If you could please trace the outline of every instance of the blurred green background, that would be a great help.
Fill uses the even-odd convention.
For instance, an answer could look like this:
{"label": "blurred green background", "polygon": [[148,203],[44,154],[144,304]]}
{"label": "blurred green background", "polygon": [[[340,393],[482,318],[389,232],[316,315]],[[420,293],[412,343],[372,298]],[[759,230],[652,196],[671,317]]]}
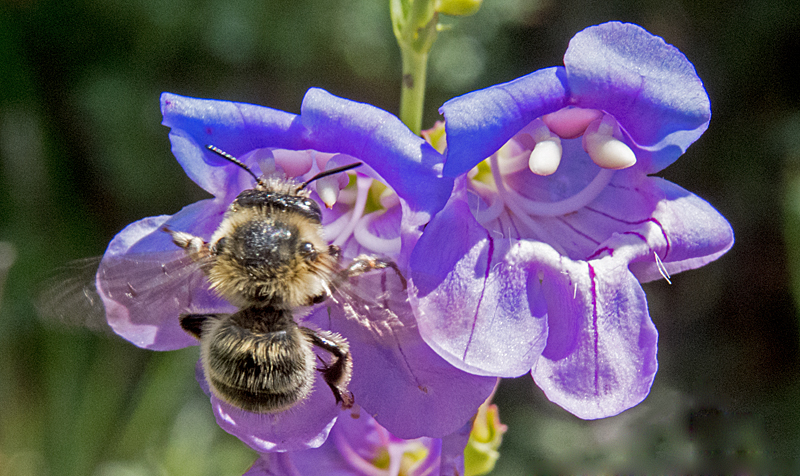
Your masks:
{"label": "blurred green background", "polygon": [[[160,92],[251,102],[298,113],[303,93],[312,86],[398,112],[400,65],[385,0],[230,1],[226,0],[2,0],[0,7],[0,259],[0,291],[0,476],[21,475],[241,475],[256,455],[215,425],[207,400],[193,379],[197,348],[164,353],[143,351],[120,339],[40,321],[31,302],[46,271],[72,259],[102,254],[108,241],[125,225],[144,216],[171,214],[206,194],[186,178],[170,153],[166,128],[160,126]],[[800,1],[586,1],[486,0],[477,15],[462,20],[443,19],[453,27],[440,35],[431,57],[425,126],[434,124],[438,106],[451,97],[560,63],[570,37],[586,26],[613,19],[638,23],[681,49],[694,64],[711,97],[713,116],[708,132],[662,175],[710,201],[731,221],[738,241],[732,250],[715,264],[645,286],[653,320],[659,330],[659,371],[651,395],[642,405],[611,419],[584,423],[549,403],[528,377],[504,381],[496,398],[508,430],[494,475],[621,472],[800,473],[800,382],[798,378],[798,298],[800,287],[800,16]]]}

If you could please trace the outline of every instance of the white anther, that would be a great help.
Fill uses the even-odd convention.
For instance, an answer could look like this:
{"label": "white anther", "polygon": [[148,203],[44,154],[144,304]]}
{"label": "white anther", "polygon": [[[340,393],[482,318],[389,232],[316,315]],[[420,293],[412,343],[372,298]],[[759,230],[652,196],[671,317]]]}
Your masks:
{"label": "white anther", "polygon": [[[343,174],[334,174],[316,180],[315,183],[316,190],[321,200],[329,210],[337,202],[343,181],[341,175]],[[325,166],[325,170],[330,170],[340,165],[335,160],[329,160]]]}
{"label": "white anther", "polygon": [[259,149],[253,153],[256,162],[258,165],[262,175],[267,177],[276,174],[277,168],[275,158],[271,150],[269,149]]}
{"label": "white anther", "polygon": [[321,200],[327,208],[332,208],[336,202],[340,191],[337,178],[332,176],[326,176],[315,181],[316,190]]}
{"label": "white anther", "polygon": [[619,126],[613,117],[607,114],[602,119],[598,119],[588,126],[583,137],[583,147],[595,163],[602,168],[616,170],[628,168],[636,163],[636,157],[633,151],[622,141],[613,136],[619,133]]}
{"label": "white anther", "polygon": [[548,139],[543,141],[537,142],[530,154],[529,165],[530,170],[535,174],[542,176],[547,176],[553,174],[559,166],[562,154],[562,149],[560,141],[557,137]]}
{"label": "white anther", "polygon": [[560,163],[562,155],[562,151],[561,140],[557,135],[553,134],[541,119],[537,118],[523,128],[520,132],[524,134],[529,134],[536,143],[528,158],[528,166],[531,171],[538,175],[545,176],[553,174],[557,169]]}

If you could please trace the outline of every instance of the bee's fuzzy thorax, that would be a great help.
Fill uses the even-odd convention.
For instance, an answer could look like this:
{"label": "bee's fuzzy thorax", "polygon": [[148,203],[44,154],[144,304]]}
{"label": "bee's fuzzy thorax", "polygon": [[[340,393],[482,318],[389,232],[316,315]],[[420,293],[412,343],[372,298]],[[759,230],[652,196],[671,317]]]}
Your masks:
{"label": "bee's fuzzy thorax", "polygon": [[[338,259],[329,253],[329,247],[322,237],[322,226],[303,212],[284,207],[275,206],[270,202],[242,205],[237,200],[230,206],[210,243],[216,258],[208,273],[212,288],[236,306],[242,307],[250,305],[290,308],[310,304],[328,292],[328,283],[337,269]],[[298,184],[279,180],[267,182],[265,188],[280,193],[288,191],[294,194],[290,198],[309,195],[306,190],[297,191]],[[255,255],[260,259],[259,266],[247,266],[247,260]],[[313,259],[301,253],[304,248],[314,250]],[[258,247],[251,245],[253,241],[258,242]],[[251,229],[264,230],[252,233]]]}

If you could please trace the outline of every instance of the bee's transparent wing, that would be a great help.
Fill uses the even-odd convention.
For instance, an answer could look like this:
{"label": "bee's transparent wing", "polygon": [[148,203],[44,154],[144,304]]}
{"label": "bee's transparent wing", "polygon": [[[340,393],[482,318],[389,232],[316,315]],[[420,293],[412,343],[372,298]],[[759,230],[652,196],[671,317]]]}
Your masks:
{"label": "bee's transparent wing", "polygon": [[379,340],[385,339],[401,327],[415,326],[408,300],[406,281],[397,269],[389,267],[384,269],[376,269],[340,282],[336,286],[332,299],[336,303],[341,306],[347,319],[357,322],[364,327],[370,329],[375,338]]}
{"label": "bee's transparent wing", "polygon": [[105,319],[105,311],[100,297],[95,286],[95,277],[102,257],[93,257],[73,261],[55,270],[42,284],[42,290],[35,300],[35,305],[39,314],[52,322],[56,322],[74,326],[86,327],[96,331],[110,331]]}
{"label": "bee's transparent wing", "polygon": [[158,324],[165,312],[175,310],[173,317],[177,318],[179,312],[192,307],[196,294],[207,292],[208,288],[201,267],[203,262],[192,258],[182,250],[168,252],[133,254],[107,259],[101,263],[101,257],[90,258],[74,261],[59,269],[44,283],[44,288],[37,300],[37,308],[44,317],[73,325],[78,325],[95,329],[107,329],[106,312],[100,293],[127,309],[129,315],[139,323]]}

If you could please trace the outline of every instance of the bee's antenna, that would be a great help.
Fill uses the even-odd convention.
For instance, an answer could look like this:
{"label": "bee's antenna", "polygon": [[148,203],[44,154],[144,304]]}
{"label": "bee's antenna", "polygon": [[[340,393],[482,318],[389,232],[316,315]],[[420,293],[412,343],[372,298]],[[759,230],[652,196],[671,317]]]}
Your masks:
{"label": "bee's antenna", "polygon": [[209,144],[205,146],[206,148],[222,157],[240,167],[250,174],[255,180],[259,185],[263,185],[262,180],[245,164],[235,157],[213,145]]}
{"label": "bee's antenna", "polygon": [[320,172],[302,184],[296,191],[298,192],[302,190],[307,187],[310,183],[314,181],[322,178],[328,176],[353,169],[363,165],[362,161],[342,166],[332,169]]}

